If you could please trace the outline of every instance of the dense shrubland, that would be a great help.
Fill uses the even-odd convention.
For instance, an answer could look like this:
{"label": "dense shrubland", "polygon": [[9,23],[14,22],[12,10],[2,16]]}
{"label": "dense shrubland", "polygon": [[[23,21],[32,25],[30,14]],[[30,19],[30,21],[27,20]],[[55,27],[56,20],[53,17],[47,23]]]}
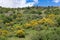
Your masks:
{"label": "dense shrubland", "polygon": [[[0,40],[11,40],[9,39],[13,40],[60,40],[60,8],[58,7],[34,7],[28,8],[30,7],[26,8],[4,8],[0,7]],[[22,38],[23,39],[21,39],[21,38]]]}

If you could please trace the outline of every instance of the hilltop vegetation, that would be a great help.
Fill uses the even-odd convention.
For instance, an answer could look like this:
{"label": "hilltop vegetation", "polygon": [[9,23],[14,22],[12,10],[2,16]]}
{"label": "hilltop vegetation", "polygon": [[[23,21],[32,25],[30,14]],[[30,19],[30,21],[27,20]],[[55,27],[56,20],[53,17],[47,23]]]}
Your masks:
{"label": "hilltop vegetation", "polygon": [[60,40],[60,8],[58,7],[33,7],[29,8],[31,7],[23,8],[6,8],[0,7],[0,40]]}

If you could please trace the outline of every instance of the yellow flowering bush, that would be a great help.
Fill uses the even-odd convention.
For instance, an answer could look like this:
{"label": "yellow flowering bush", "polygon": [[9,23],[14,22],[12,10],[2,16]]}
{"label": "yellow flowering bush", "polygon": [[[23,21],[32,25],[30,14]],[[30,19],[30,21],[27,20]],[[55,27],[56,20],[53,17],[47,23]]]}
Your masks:
{"label": "yellow flowering bush", "polygon": [[47,17],[46,22],[52,25],[55,24],[53,20],[48,18]]}
{"label": "yellow flowering bush", "polygon": [[45,18],[41,19],[37,22],[41,24],[43,23],[47,23],[51,25],[54,25],[55,24],[53,20],[49,18]]}
{"label": "yellow flowering bush", "polygon": [[49,13],[48,18],[53,19],[55,19],[56,15],[54,14],[50,14]]}
{"label": "yellow flowering bush", "polygon": [[52,19],[48,18],[43,17],[45,18],[40,19],[37,21],[38,20],[33,20],[28,23],[25,24],[25,27],[28,28],[33,27],[39,24],[43,24],[47,23],[47,26],[49,24],[50,25],[54,25],[55,23]]}
{"label": "yellow flowering bush", "polygon": [[37,22],[39,23],[37,24],[43,24],[45,20],[44,18],[43,19],[39,19]]}
{"label": "yellow flowering bush", "polygon": [[41,24],[45,22],[46,18],[45,18],[38,20],[38,23]]}
{"label": "yellow flowering bush", "polygon": [[6,30],[4,30],[0,29],[0,36],[7,36],[9,32]]}
{"label": "yellow flowering bush", "polygon": [[17,29],[16,36],[21,37],[25,37],[25,33],[24,30],[18,30]]}
{"label": "yellow flowering bush", "polygon": [[2,35],[2,29],[0,29],[0,35]]}
{"label": "yellow flowering bush", "polygon": [[20,30],[23,26],[19,24],[14,24],[13,27],[15,30]]}
{"label": "yellow flowering bush", "polygon": [[21,26],[16,26],[16,29],[21,29]]}
{"label": "yellow flowering bush", "polygon": [[34,20],[30,21],[30,22],[25,24],[25,28],[30,28],[35,26],[38,25],[38,21],[37,20]]}
{"label": "yellow flowering bush", "polygon": [[10,33],[6,30],[3,30],[2,33],[3,36],[7,36],[8,33]]}
{"label": "yellow flowering bush", "polygon": [[38,24],[37,20],[33,20],[29,23],[33,26],[34,26]]}
{"label": "yellow flowering bush", "polygon": [[23,26],[25,26],[25,28],[30,28],[32,25],[29,23],[27,23]]}
{"label": "yellow flowering bush", "polygon": [[37,22],[31,22],[31,25],[34,26],[38,24]]}

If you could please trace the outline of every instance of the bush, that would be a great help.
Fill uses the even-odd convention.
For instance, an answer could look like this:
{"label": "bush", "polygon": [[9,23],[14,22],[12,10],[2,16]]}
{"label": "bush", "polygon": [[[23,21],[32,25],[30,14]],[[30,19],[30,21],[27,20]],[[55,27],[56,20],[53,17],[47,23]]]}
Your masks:
{"label": "bush", "polygon": [[25,33],[24,30],[17,30],[16,35],[16,36],[20,38],[23,37],[21,38],[25,37]]}
{"label": "bush", "polygon": [[8,36],[8,32],[9,31],[0,29],[0,36],[6,36],[4,37]]}
{"label": "bush", "polygon": [[0,36],[0,40],[7,40],[7,38],[3,36]]}
{"label": "bush", "polygon": [[60,27],[59,27],[55,29],[56,33],[60,36]]}
{"label": "bush", "polygon": [[60,25],[60,17],[59,17],[55,20],[57,20],[58,25]]}
{"label": "bush", "polygon": [[60,40],[60,38],[58,37],[60,37],[58,33],[57,35],[57,32],[53,30],[43,30],[37,33],[37,34],[32,36],[32,40]]}

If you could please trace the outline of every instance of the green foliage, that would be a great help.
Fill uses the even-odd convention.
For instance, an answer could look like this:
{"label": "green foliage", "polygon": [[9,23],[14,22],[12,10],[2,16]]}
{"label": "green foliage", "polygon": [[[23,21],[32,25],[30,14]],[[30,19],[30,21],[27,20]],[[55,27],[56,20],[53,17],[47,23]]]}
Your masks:
{"label": "green foliage", "polygon": [[7,37],[1,36],[0,35],[0,40],[7,40]]}
{"label": "green foliage", "polygon": [[[2,36],[0,36],[0,40],[7,40],[8,38],[12,38],[12,40],[15,40],[13,38],[15,38],[17,36],[18,40],[20,40],[21,38],[23,38],[23,40],[60,40],[60,10],[59,7],[31,7],[30,9],[28,6],[27,8],[2,8],[2,7],[0,7],[0,34],[2,34],[3,33],[3,35]],[[7,33],[5,32],[8,31],[8,35],[6,35]],[[2,30],[6,30],[6,31],[2,31]],[[7,36],[7,39],[6,39]],[[20,38],[20,39],[19,39]]]}
{"label": "green foliage", "polygon": [[60,24],[60,18],[59,16],[56,20],[58,24],[59,26]]}
{"label": "green foliage", "polygon": [[[48,29],[50,30],[43,30],[32,36],[32,40],[60,40],[60,34],[59,36],[60,31],[59,30],[55,31],[56,30],[52,30]],[[56,27],[56,29],[57,29],[57,28]],[[58,33],[58,34],[57,35],[57,33]]]}

